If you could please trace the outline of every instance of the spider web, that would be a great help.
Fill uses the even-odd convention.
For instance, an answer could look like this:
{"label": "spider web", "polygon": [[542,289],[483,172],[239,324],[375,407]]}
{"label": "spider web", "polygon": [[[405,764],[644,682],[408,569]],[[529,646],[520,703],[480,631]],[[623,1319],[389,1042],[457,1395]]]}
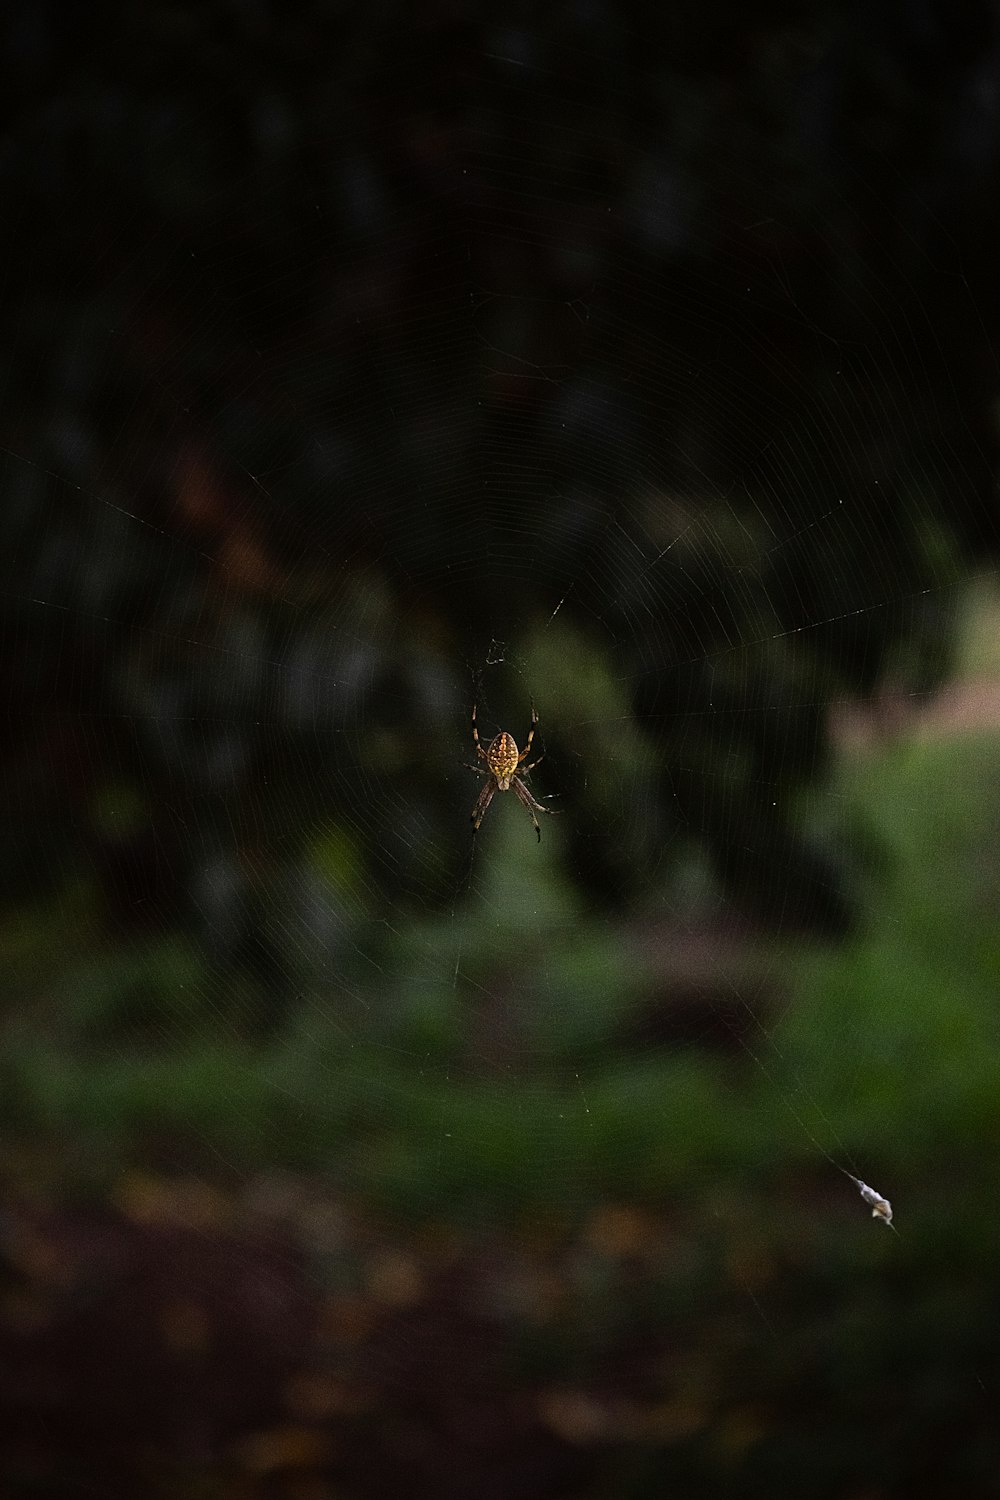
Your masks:
{"label": "spider web", "polygon": [[[52,1117],[78,1170],[100,1178],[112,1139],[111,1179],[153,1159],[183,1173],[193,1161],[269,1202],[289,1173],[322,1171],[331,1188],[415,1221],[446,1217],[473,1235],[528,1215],[601,1226],[605,1201],[681,1202],[686,1234],[726,1234],[766,1217],[769,1163],[796,1159],[812,1187],[835,1166],[871,1180],[873,1047],[862,1010],[831,1019],[836,1083],[803,1041],[783,957],[844,929],[872,871],[856,811],[823,750],[846,702],[894,681],[911,704],[924,698],[946,665],[940,637],[960,602],[966,570],[930,497],[949,484],[956,513],[975,516],[985,463],[932,315],[946,301],[966,332],[979,316],[960,266],[919,264],[862,168],[842,166],[809,198],[789,146],[729,139],[710,111],[686,148],[650,124],[654,95],[582,87],[574,58],[499,25],[476,46],[485,91],[436,114],[432,83],[403,89],[396,65],[359,63],[350,98],[304,125],[279,87],[239,106],[267,141],[258,177],[226,170],[238,150],[205,100],[165,127],[135,93],[104,138],[121,157],[73,191],[61,230],[81,262],[79,285],[59,304],[41,277],[14,342],[21,380],[4,438],[6,488],[25,539],[7,581],[8,630],[29,642],[24,671],[58,687],[28,736],[46,776],[79,767],[74,833],[35,836],[29,879],[65,916],[65,953],[27,968],[31,1044],[14,1026],[14,1050],[48,1069]],[[514,797],[496,796],[476,837],[468,819],[481,783],[467,772],[474,701],[484,742],[504,728],[522,745],[537,706],[542,842]],[[130,152],[163,151],[159,202],[129,197]],[[747,1316],[775,1328],[743,1261]],[[462,46],[434,70],[437,87],[468,57]],[[746,1129],[734,1143],[732,1095],[745,1100]],[[825,296],[813,260],[843,274]],[[10,241],[15,276],[30,277],[21,244]]]}

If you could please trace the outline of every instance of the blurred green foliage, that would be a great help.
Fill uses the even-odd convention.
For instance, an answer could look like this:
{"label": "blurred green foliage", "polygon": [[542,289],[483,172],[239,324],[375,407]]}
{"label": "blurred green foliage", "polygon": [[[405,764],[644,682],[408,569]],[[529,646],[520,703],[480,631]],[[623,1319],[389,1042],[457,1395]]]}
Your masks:
{"label": "blurred green foliage", "polygon": [[[96,1131],[112,1164],[142,1153],[149,1136],[175,1132],[197,1156],[199,1139],[247,1172],[269,1161],[326,1173],[393,1210],[556,1206],[565,1213],[615,1192],[650,1204],[677,1190],[700,1192],[722,1171],[756,1183],[829,1173],[816,1148],[871,1181],[902,1184],[903,1219],[922,1224],[932,1213],[985,1225],[975,1206],[998,1134],[995,1106],[996,978],[1000,952],[993,918],[999,895],[1000,749],[991,737],[927,737],[844,761],[824,803],[874,829],[886,859],[863,931],[836,950],[783,945],[772,957],[778,990],[791,986],[790,1004],[740,994],[740,976],[707,966],[706,1015],[731,1005],[749,1019],[733,1052],[696,1039],[660,1047],[632,1038],[631,1027],[658,989],[658,967],[643,930],[582,913],[558,859],[559,832],[552,831],[533,860],[524,860],[520,808],[496,803],[492,843],[477,854],[471,877],[477,900],[407,922],[373,942],[370,917],[360,910],[337,978],[309,988],[277,1034],[259,1040],[237,993],[226,992],[194,946],[159,940],[103,951],[78,930],[76,959],[67,914],[88,904],[70,891],[62,908],[23,913],[4,933],[4,964],[34,999],[11,1009],[5,1021],[6,1126],[70,1138]],[[348,843],[331,837],[316,845],[315,857],[333,888],[354,890],[363,876]]]}
{"label": "blurred green foliage", "polygon": [[[705,1018],[732,1005],[742,1041],[720,1049],[711,1032],[658,1046],[628,1030],[663,977],[639,926],[585,914],[562,872],[557,831],[525,862],[521,809],[502,804],[470,874],[478,901],[409,921],[357,956],[370,981],[354,988],[349,968],[303,997],[278,1032],[262,1040],[227,1008],[196,950],[155,940],[127,951],[51,958],[65,929],[37,915],[6,934],[7,955],[40,985],[34,1019],[8,1014],[2,1059],[4,1134],[16,1153],[26,1135],[57,1149],[70,1180],[112,1186],[126,1167],[253,1181],[283,1170],[320,1182],[405,1235],[448,1232],[474,1258],[482,1244],[507,1246],[497,1296],[527,1299],[504,1323],[510,1377],[539,1389],[553,1430],[601,1452],[580,1495],[638,1497],[683,1474],[695,1493],[768,1494],[785,1485],[836,1498],[869,1477],[879,1494],[929,1493],[960,1475],[970,1494],[987,1494],[996,1446],[980,1395],[1000,1378],[993,1335],[999,1312],[994,1271],[1000,1233],[991,1184],[1000,1134],[996,1105],[1000,740],[927,734],[842,758],[822,809],[874,829],[885,863],[862,931],[837,949],[785,941],[766,956],[775,983],[761,1001],[752,1000],[753,954],[742,959],[747,985],[709,965]],[[347,842],[332,839],[315,848],[327,878],[343,892],[364,878]],[[616,1365],[670,1335],[634,1400],[618,1392]],[[898,1235],[875,1225],[841,1166],[892,1197]],[[558,1315],[530,1312],[550,1285],[558,1286]],[[334,1253],[323,1276],[349,1274]],[[606,1410],[587,1393],[611,1390]]]}

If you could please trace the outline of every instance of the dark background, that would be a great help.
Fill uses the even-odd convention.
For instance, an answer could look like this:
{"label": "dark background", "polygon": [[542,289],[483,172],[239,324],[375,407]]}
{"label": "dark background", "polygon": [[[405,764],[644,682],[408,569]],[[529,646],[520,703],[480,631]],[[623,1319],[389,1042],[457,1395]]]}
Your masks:
{"label": "dark background", "polygon": [[[813,1234],[852,1170],[912,1129],[892,1072],[927,1078],[945,1044],[917,1025],[904,1060],[871,1016],[901,959],[825,998],[829,1035],[805,1084],[767,1050],[778,1017],[809,1014],[809,987],[774,956],[857,953],[908,869],[933,886],[941,833],[918,775],[885,826],[880,775],[846,814],[836,791],[844,704],[870,725],[923,708],[955,667],[969,585],[996,561],[999,35],[989,5],[685,7],[270,6],[25,7],[3,21],[2,306],[4,963],[8,1455],[14,1494],[639,1496],[672,1484],[685,1493],[985,1494],[995,1472],[996,1300],[979,1271],[994,1230],[978,1225],[966,1282],[946,1295],[934,1231],[856,1248],[864,1216]],[[472,844],[469,712],[523,740],[535,700],[547,759],[532,786],[557,811],[537,847],[526,816],[499,797]],[[964,1039],[990,1085],[988,1010]],[[905,919],[956,940],[932,894]],[[971,795],[992,768],[944,767]],[[964,1149],[978,1115],[970,1105],[948,1149]],[[901,855],[893,831],[917,825],[926,838]],[[995,957],[985,920],[977,990]]]}

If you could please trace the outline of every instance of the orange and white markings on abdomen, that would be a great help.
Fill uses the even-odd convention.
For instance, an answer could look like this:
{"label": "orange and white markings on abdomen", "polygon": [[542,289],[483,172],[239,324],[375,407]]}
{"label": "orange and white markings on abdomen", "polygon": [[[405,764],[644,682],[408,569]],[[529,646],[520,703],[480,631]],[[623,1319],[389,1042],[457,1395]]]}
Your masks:
{"label": "orange and white markings on abdomen", "polygon": [[504,731],[495,737],[486,750],[486,760],[490,771],[496,779],[498,790],[505,791],[509,789],[511,780],[517,769],[519,760],[518,746],[509,732]]}

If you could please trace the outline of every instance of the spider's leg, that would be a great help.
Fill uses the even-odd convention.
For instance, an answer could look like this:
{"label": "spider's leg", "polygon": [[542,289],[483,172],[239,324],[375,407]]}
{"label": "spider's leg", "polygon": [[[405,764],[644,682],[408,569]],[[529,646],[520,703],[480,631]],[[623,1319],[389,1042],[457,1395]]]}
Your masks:
{"label": "spider's leg", "polygon": [[527,799],[527,803],[531,805],[535,810],[550,815],[558,815],[563,809],[554,809],[546,807],[535,799],[527,787],[520,779],[521,772],[518,772],[516,777],[512,778],[512,786],[522,794],[522,800]]}
{"label": "spider's leg", "polygon": [[519,766],[517,775],[524,776],[544,760],[545,756],[543,751],[543,754],[537,757],[534,761],[527,765]]}
{"label": "spider's leg", "polygon": [[530,730],[523,750],[519,756],[519,764],[526,759],[529,753],[539,719],[533,703],[531,704],[532,714],[532,718]]}
{"label": "spider's leg", "polygon": [[466,769],[468,769],[481,776],[490,774],[488,770],[482,765],[472,765],[468,763],[459,763]]}
{"label": "spider's leg", "polygon": [[478,731],[477,720],[477,705],[473,704],[471,719],[473,738],[477,753],[478,758],[483,762],[487,762],[487,756],[481,745]]}
{"label": "spider's leg", "polygon": [[478,830],[496,790],[496,781],[492,779],[484,784],[471,815],[474,830]]}
{"label": "spider's leg", "polygon": [[532,800],[519,780],[515,777],[512,781],[512,785],[519,799],[529,812],[536,834],[539,844],[541,838],[540,827],[532,805]]}
{"label": "spider's leg", "polygon": [[547,808],[536,801],[525,786],[516,775],[512,780],[511,784],[519,799],[529,812],[535,829],[537,838],[540,843],[540,827],[535,815],[536,811],[551,815],[557,815],[559,810]]}

